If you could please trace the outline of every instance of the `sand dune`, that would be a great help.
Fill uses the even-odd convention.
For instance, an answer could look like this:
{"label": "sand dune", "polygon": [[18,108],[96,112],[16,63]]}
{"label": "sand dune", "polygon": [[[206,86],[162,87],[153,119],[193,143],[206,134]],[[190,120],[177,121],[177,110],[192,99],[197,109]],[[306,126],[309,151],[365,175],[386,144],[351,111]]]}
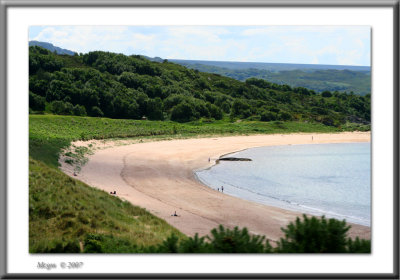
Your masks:
{"label": "sand dune", "polygon": [[[132,144],[123,146],[111,145],[106,149],[98,150],[90,156],[88,161],[76,178],[92,186],[109,192],[116,190],[118,196],[134,204],[145,208],[155,215],[165,220],[187,235],[193,235],[197,232],[201,235],[208,234],[211,229],[221,224],[230,227],[236,226],[247,227],[251,233],[266,235],[270,240],[277,240],[283,235],[280,229],[302,214],[270,206],[263,205],[229,196],[203,185],[195,179],[193,170],[209,167],[223,154],[254,147],[276,145],[329,143],[352,142],[370,142],[370,132],[357,132],[355,133],[321,134],[298,134],[243,136],[174,140]],[[363,238],[370,238],[370,228],[359,225],[352,225],[350,236],[359,236]],[[62,162],[62,168],[64,172],[72,176],[72,169]],[[175,210],[180,217],[170,216]]]}

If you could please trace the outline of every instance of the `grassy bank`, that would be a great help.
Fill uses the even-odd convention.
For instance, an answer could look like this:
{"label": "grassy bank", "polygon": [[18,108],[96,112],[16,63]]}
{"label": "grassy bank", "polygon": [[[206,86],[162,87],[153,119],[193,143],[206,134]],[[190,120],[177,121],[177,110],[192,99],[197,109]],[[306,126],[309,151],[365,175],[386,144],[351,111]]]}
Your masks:
{"label": "grassy bank", "polygon": [[173,233],[182,238],[184,235],[161,219],[152,215],[144,209],[132,205],[102,191],[92,188],[81,182],[73,179],[56,169],[50,168],[41,162],[30,159],[29,164],[29,186],[30,190],[29,201],[29,249],[31,253],[40,252],[78,252],[87,250],[93,246],[97,247],[97,251],[116,253],[131,252],[137,250],[135,246],[147,246],[159,244]]}

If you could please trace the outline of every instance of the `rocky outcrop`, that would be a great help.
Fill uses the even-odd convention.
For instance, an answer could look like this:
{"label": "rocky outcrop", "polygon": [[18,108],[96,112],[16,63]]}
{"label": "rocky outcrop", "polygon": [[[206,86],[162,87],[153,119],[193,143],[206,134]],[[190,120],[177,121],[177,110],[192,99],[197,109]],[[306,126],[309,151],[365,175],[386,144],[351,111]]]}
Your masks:
{"label": "rocky outcrop", "polygon": [[221,161],[252,161],[251,159],[247,158],[243,158],[229,157],[226,157],[218,159]]}

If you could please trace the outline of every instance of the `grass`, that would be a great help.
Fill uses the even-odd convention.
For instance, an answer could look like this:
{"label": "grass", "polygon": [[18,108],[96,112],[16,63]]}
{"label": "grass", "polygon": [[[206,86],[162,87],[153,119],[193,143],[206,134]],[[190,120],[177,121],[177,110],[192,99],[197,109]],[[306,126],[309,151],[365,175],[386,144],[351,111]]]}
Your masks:
{"label": "grass", "polygon": [[[44,115],[30,115],[29,132],[29,249],[30,253],[66,253],[89,252],[120,253],[142,252],[143,248],[160,244],[173,234],[182,239],[188,238],[164,221],[152,215],[144,209],[132,205],[102,191],[93,188],[64,174],[57,168],[59,155],[62,149],[69,147],[72,141],[79,140],[118,138],[153,139],[187,138],[201,136],[266,134],[279,133],[312,132],[326,133],[360,129],[359,125],[347,125],[343,128],[330,127],[317,123],[293,122],[274,122],[244,121],[231,123],[227,120],[217,121],[204,120],[183,124],[166,121],[147,121],[68,116]],[[84,163],[86,154],[91,151],[78,148],[66,152],[67,159],[72,164],[78,162]]]}
{"label": "grass", "polygon": [[44,115],[30,115],[29,132],[29,141],[30,157],[41,161],[52,167],[57,167],[59,154],[62,149],[68,147],[72,141],[81,140],[119,138],[185,138],[201,136],[230,135],[268,134],[279,133],[314,132],[325,133],[359,129],[351,125],[346,129],[327,126],[317,123],[295,122],[272,122],[244,121],[232,123],[226,120],[216,121],[212,121],[202,120],[183,124],[174,122],[164,121],[153,121],[131,120],[100,118],[68,116]]}
{"label": "grass", "polygon": [[135,247],[156,245],[160,243],[172,234],[185,239],[184,235],[163,220],[154,216],[142,208],[137,207],[105,192],[93,188],[66,175],[57,169],[51,168],[36,160],[29,159],[29,186],[30,190],[29,201],[29,253],[64,252],[75,252],[84,251],[89,239],[93,242],[93,236],[101,240],[100,244],[104,252],[113,253],[125,253],[135,251]]}

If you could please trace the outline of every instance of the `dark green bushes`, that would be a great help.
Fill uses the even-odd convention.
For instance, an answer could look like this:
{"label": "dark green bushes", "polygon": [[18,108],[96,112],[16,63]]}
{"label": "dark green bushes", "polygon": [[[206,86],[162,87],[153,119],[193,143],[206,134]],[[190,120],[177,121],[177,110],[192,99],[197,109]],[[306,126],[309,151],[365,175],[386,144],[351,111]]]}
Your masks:
{"label": "dark green bushes", "polygon": [[[299,217],[294,223],[290,223],[287,227],[282,229],[286,236],[277,243],[276,247],[272,247],[269,242],[264,236],[254,235],[250,235],[246,228],[240,229],[237,227],[230,229],[226,228],[221,225],[217,228],[211,230],[210,235],[203,237],[199,237],[197,233],[194,237],[179,239],[176,234],[171,234],[168,238],[158,245],[140,247],[125,242],[119,241],[115,237],[109,236],[91,234],[86,237],[85,242],[85,252],[95,253],[114,252],[151,253],[371,253],[371,241],[357,238],[353,240],[345,236],[350,227],[346,225],[345,221],[340,221],[333,219],[328,220],[323,217],[319,218],[313,217],[309,218],[304,215],[302,221]],[[112,242],[118,242],[112,247]]]}
{"label": "dark green bushes", "polygon": [[196,113],[193,107],[189,103],[183,102],[173,107],[171,113],[171,120],[179,122],[187,122],[195,119],[195,113]]}
{"label": "dark green bushes", "polygon": [[346,225],[346,221],[339,221],[335,219],[331,219],[327,220],[323,215],[320,219],[315,217],[308,218],[305,214],[302,221],[298,217],[295,222],[290,223],[287,227],[281,230],[285,233],[285,238],[281,238],[277,248],[278,252],[289,253],[342,253],[349,252],[354,246],[349,247],[349,242],[346,238],[346,234],[350,227]]}
{"label": "dark green bushes", "polygon": [[39,95],[35,94],[31,92],[29,92],[29,107],[34,110],[37,111],[44,111],[45,109],[45,98]]}

